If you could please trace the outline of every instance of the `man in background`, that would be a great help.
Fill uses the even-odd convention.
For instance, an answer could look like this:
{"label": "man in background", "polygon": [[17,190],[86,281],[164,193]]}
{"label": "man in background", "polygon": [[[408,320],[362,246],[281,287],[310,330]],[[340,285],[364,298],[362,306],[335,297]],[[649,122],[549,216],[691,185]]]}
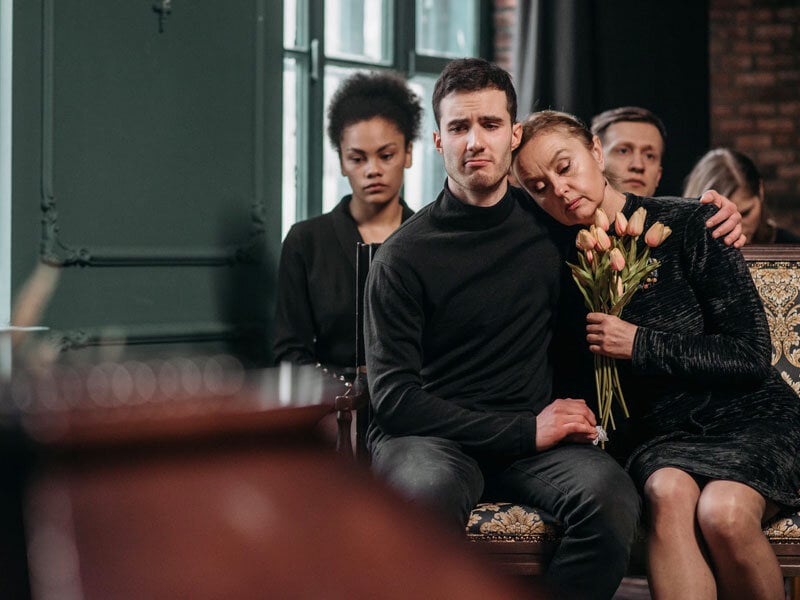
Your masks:
{"label": "man in background", "polygon": [[[595,116],[591,123],[591,132],[599,138],[602,145],[605,162],[605,174],[611,184],[621,191],[643,196],[654,196],[662,175],[662,159],[665,151],[666,129],[661,119],[648,109],[635,106],[625,106],[607,110]],[[733,228],[741,223],[741,216],[735,209],[726,226],[712,232],[713,237],[725,236],[725,243],[740,248],[746,243],[746,236]],[[709,189],[703,197],[703,202],[713,202],[721,207],[727,206],[727,210],[736,208],[729,199]],[[714,227],[724,219],[720,213],[707,222],[707,227]]]}
{"label": "man in background", "polygon": [[662,174],[662,159],[665,149],[666,129],[660,118],[649,110],[634,105],[607,110],[592,118],[591,131],[600,138],[605,158],[605,171],[612,184],[623,192],[628,192],[641,196],[654,196]]}

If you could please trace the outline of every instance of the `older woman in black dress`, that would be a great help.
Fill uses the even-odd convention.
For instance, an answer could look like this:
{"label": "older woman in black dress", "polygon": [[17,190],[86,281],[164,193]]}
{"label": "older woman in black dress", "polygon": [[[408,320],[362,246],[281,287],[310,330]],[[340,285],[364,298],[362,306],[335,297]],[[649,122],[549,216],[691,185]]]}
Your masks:
{"label": "older woman in black dress", "polygon": [[[590,225],[599,206],[612,218],[619,212],[628,217],[639,207],[647,208],[647,227],[657,220],[671,227],[673,234],[650,255],[662,262],[647,288],[638,290],[620,318],[593,312],[586,317],[585,339],[591,352],[616,358],[632,419],[612,435],[609,450],[622,445],[630,474],[643,491],[649,519],[649,565],[651,590],[656,598],[782,598],[783,591],[780,567],[761,529],[762,521],[782,507],[800,507],[800,400],[771,367],[769,330],[760,300],[740,252],[711,237],[704,224],[713,209],[681,198],[646,198],[618,192],[604,179],[602,146],[576,117],[550,110],[532,114],[523,125],[523,137],[512,168],[517,179],[544,210],[564,225]],[[586,343],[576,339],[573,352]]]}

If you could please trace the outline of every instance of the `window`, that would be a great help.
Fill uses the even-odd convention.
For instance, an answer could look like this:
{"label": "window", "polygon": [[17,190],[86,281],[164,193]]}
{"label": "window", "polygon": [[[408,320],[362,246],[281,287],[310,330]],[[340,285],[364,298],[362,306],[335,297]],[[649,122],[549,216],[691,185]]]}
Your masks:
{"label": "window", "polygon": [[413,167],[406,172],[403,198],[415,210],[436,198],[445,177],[443,165],[433,146],[432,133],[435,127],[430,102],[434,82],[448,59],[465,56],[487,56],[490,3],[486,0],[305,0],[284,0],[283,144],[282,231],[284,236],[294,222],[331,210],[349,190],[347,181],[340,173],[337,154],[327,141],[325,111],[329,100],[340,82],[354,72],[361,70],[392,69],[405,75],[411,86],[421,97],[425,108],[420,138],[414,146]]}

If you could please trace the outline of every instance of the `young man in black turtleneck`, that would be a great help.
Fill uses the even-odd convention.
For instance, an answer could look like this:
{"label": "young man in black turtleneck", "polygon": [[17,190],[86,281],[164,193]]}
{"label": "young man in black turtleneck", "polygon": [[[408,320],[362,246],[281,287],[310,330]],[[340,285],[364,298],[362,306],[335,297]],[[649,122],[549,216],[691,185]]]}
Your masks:
{"label": "young man in black turtleneck", "polygon": [[639,512],[639,496],[627,475],[610,456],[591,443],[597,435],[595,416],[583,400],[552,398],[551,366],[547,357],[565,250],[559,228],[521,191],[506,184],[512,152],[521,139],[516,117],[516,95],[507,72],[479,58],[450,62],[437,81],[432,101],[438,129],[433,138],[444,159],[448,179],[437,200],[421,210],[383,244],[371,266],[365,303],[367,369],[375,413],[368,439],[375,470],[407,497],[439,509],[455,526],[463,527],[472,508],[485,493],[502,494],[502,498],[544,508],[564,524],[565,536],[549,567],[548,576],[559,587],[588,597],[611,598],[624,574]]}

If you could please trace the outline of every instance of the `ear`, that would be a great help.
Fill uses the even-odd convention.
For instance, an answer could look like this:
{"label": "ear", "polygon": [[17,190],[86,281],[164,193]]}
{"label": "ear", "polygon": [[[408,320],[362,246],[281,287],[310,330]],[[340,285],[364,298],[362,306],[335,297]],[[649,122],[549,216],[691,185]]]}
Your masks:
{"label": "ear", "polygon": [[436,150],[439,154],[443,153],[441,138],[440,132],[437,130],[433,132],[433,139]]}
{"label": "ear", "polygon": [[412,165],[412,152],[413,146],[412,142],[409,142],[406,147],[406,152],[404,168],[409,169]]}
{"label": "ear", "polygon": [[663,171],[663,167],[660,165],[658,169],[658,174],[656,178],[656,185],[657,187],[660,182],[660,180],[662,176]]}
{"label": "ear", "polygon": [[512,124],[512,128],[511,151],[515,150],[520,144],[522,136],[522,127],[521,123],[517,122],[517,123]]}
{"label": "ear", "polygon": [[763,205],[765,198],[765,191],[763,179],[759,180],[759,197]]}
{"label": "ear", "polygon": [[594,135],[592,139],[592,147],[590,152],[596,161],[601,171],[604,171],[604,155],[601,142],[598,136]]}
{"label": "ear", "polygon": [[341,151],[339,151],[338,154],[339,161],[340,167],[340,171],[342,176],[346,177],[347,175],[345,172]]}

